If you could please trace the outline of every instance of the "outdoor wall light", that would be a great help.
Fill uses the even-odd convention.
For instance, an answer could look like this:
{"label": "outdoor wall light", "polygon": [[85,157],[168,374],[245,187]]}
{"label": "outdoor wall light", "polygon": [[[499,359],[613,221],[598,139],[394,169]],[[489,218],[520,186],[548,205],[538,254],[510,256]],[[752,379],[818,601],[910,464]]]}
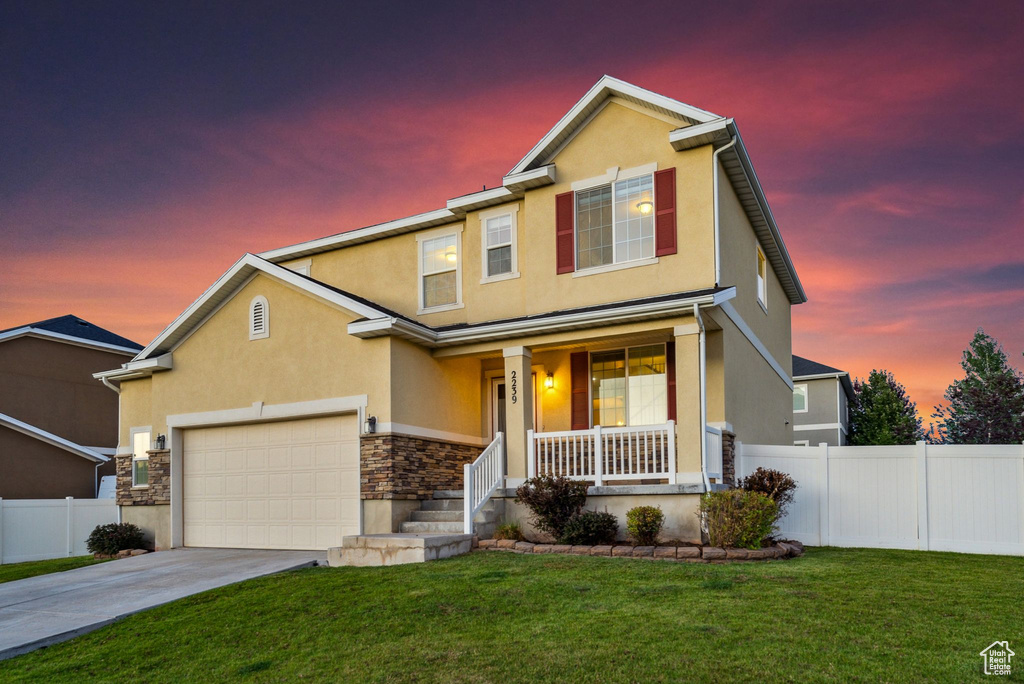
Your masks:
{"label": "outdoor wall light", "polygon": [[649,200],[644,200],[635,205],[642,215],[648,215],[653,211],[654,207],[653,203]]}
{"label": "outdoor wall light", "polygon": [[165,449],[166,440],[166,436],[163,434],[159,434],[156,440],[156,449],[161,450]]}
{"label": "outdoor wall light", "polygon": [[364,425],[364,434],[373,434],[375,433],[377,418],[374,416],[370,416],[365,420]]}
{"label": "outdoor wall light", "polygon": [[548,371],[546,375],[545,384],[546,389],[553,389],[554,385],[554,377],[553,372]]}

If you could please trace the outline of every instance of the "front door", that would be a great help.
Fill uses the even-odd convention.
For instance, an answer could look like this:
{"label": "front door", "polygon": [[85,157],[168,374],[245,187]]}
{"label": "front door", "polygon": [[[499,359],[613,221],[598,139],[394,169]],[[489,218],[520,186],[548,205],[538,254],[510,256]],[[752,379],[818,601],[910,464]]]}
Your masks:
{"label": "front door", "polygon": [[[507,433],[505,381],[503,377],[492,378],[491,393],[491,438],[493,439],[498,431]],[[541,413],[538,401],[536,373],[532,373],[531,378],[534,415],[534,431],[543,429],[538,420]]]}

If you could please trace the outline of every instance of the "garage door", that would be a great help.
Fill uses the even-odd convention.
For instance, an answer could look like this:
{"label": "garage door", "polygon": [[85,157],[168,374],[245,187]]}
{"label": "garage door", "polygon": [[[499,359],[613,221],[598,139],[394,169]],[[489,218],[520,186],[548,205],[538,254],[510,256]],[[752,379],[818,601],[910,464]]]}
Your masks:
{"label": "garage door", "polygon": [[207,547],[320,550],[341,545],[342,536],[359,533],[359,457],[357,416],[348,415],[280,422],[185,430],[183,449],[183,483],[184,545]]}

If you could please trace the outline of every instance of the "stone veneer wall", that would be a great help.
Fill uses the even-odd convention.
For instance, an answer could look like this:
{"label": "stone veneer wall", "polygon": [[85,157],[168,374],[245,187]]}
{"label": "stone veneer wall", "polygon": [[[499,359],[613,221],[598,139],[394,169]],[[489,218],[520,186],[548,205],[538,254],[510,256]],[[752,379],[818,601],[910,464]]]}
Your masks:
{"label": "stone veneer wall", "polygon": [[362,435],[360,442],[361,460],[361,499],[428,499],[435,490],[457,490],[463,488],[463,464],[473,462],[485,447],[393,433]]}
{"label": "stone veneer wall", "polygon": [[722,447],[723,477],[724,483],[736,486],[735,457],[735,434],[726,430],[722,430]]}
{"label": "stone veneer wall", "polygon": [[116,503],[120,506],[155,505],[170,504],[170,450],[148,450],[149,460],[149,486],[144,488],[132,488],[132,458],[130,454],[116,456]]}

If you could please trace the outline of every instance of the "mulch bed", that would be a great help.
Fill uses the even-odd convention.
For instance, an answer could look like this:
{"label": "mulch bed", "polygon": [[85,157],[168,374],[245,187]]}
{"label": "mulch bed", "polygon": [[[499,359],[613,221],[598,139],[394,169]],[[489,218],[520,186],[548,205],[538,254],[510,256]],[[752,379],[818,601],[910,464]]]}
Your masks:
{"label": "mulch bed", "polygon": [[804,548],[802,543],[795,541],[778,542],[771,546],[754,550],[748,549],[701,546],[684,546],[576,545],[566,545],[535,543],[523,541],[487,539],[478,541],[474,538],[474,547],[480,550],[501,551],[518,553],[579,555],[628,558],[640,558],[702,563],[715,563],[778,560],[794,558],[803,554]]}

